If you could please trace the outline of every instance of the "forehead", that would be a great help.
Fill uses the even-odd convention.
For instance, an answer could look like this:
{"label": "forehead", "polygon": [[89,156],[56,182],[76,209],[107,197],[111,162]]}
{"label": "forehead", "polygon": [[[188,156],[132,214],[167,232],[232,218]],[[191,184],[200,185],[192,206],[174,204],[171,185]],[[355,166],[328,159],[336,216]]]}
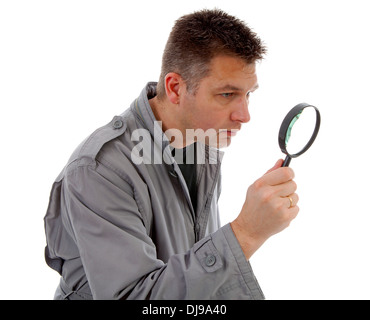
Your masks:
{"label": "forehead", "polygon": [[206,85],[211,88],[224,87],[230,87],[231,90],[233,86],[242,90],[248,90],[252,87],[256,86],[257,82],[256,67],[254,63],[249,64],[239,58],[227,56],[216,56],[211,60],[210,65],[210,69],[209,73],[207,77],[203,79]]}

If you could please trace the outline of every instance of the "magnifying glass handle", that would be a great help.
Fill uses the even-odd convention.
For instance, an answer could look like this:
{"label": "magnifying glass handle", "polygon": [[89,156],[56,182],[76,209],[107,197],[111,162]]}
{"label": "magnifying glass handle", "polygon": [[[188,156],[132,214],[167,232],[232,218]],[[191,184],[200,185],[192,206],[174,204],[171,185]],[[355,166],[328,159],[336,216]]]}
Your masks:
{"label": "magnifying glass handle", "polygon": [[291,157],[288,155],[287,155],[283,163],[282,167],[288,167],[291,161]]}

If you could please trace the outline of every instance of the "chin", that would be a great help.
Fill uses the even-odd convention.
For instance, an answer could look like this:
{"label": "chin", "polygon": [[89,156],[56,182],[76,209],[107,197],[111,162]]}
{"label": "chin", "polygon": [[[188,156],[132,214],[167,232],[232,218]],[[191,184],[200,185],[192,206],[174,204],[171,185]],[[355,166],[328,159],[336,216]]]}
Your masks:
{"label": "chin", "polygon": [[220,141],[218,143],[217,148],[220,149],[226,148],[230,146],[231,142],[232,139],[229,137],[228,137],[224,139],[220,139]]}

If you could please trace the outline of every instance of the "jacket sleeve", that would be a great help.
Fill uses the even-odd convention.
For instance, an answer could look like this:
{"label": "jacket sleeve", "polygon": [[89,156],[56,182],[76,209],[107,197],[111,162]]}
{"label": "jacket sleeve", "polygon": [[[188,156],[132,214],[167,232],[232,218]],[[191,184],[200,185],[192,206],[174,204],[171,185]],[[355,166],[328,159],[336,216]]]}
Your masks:
{"label": "jacket sleeve", "polygon": [[128,182],[108,178],[89,166],[81,166],[68,173],[63,182],[62,195],[66,204],[64,223],[68,223],[78,247],[86,275],[94,298],[101,299],[262,299],[263,295],[249,263],[245,258],[229,224],[226,225],[195,244],[187,253],[172,255],[166,263],[157,258],[155,245],[150,236],[150,230],[136,202],[135,191]]}

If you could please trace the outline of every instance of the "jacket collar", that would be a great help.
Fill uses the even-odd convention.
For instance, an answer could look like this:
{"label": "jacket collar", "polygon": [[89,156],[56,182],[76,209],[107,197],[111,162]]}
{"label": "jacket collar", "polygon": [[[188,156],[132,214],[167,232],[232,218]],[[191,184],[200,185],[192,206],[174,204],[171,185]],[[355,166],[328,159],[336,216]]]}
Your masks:
{"label": "jacket collar", "polygon": [[[157,121],[150,106],[149,101],[152,98],[156,95],[156,90],[157,82],[149,82],[144,88],[137,99],[132,103],[130,108],[144,128],[148,129],[156,145],[164,150],[163,155],[168,160],[173,159],[169,145],[170,143],[167,137],[162,130],[161,123]],[[224,154],[224,152],[219,149],[202,144],[198,144],[197,150],[198,158],[201,162],[205,161],[211,164],[216,164],[221,162]]]}

